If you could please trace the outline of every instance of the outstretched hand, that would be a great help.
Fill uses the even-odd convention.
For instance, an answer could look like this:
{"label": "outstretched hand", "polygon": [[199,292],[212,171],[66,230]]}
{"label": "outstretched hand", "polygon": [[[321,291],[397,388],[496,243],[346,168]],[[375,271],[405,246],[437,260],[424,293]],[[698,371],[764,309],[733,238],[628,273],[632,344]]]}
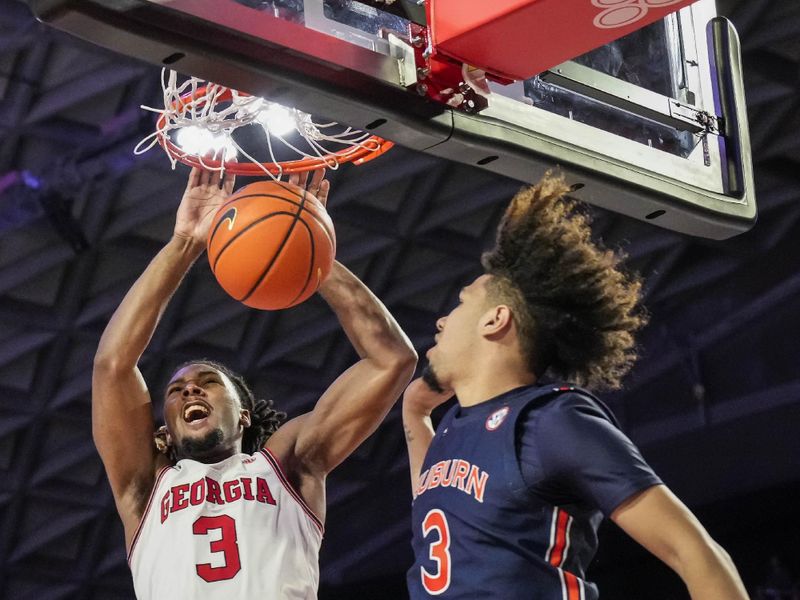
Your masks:
{"label": "outstretched hand", "polygon": [[[231,174],[192,168],[184,194],[177,212],[174,235],[191,241],[204,248],[214,215],[222,203],[232,194],[235,182],[235,176]],[[290,183],[307,191],[318,199],[324,206],[327,202],[331,182],[325,179],[325,168],[308,172],[292,174],[287,178]]]}
{"label": "outstretched hand", "polygon": [[[302,172],[289,175],[288,182],[305,190],[314,196],[326,207],[330,186],[330,182],[325,177],[326,170],[323,168],[314,170],[310,172]],[[309,173],[311,176],[309,180]]]}
{"label": "outstretched hand", "polygon": [[186,189],[177,212],[174,236],[190,240],[205,247],[207,237],[213,217],[219,207],[233,191],[235,176],[228,173],[223,174],[219,171],[209,171],[193,168],[189,176]]}

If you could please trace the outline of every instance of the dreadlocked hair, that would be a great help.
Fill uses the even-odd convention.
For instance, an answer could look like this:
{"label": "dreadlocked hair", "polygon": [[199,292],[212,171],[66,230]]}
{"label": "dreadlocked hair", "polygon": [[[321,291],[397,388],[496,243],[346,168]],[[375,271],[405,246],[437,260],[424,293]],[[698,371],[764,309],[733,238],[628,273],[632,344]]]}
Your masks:
{"label": "dreadlocked hair", "polygon": [[625,274],[618,266],[623,257],[592,241],[589,216],[580,211],[580,205],[566,195],[571,191],[562,175],[548,172],[538,184],[521,190],[514,196],[499,225],[494,247],[482,255],[483,268],[492,276],[488,284],[488,297],[511,305],[523,354],[532,372],[539,376],[547,372],[558,378],[591,388],[619,388],[621,380],[636,360],[634,333],[647,322],[646,314],[640,306],[641,282],[638,276]]}
{"label": "dreadlocked hair", "polygon": [[273,400],[257,399],[241,375],[222,364],[211,360],[202,359],[185,362],[177,367],[175,372],[187,366],[198,364],[207,365],[223,373],[234,385],[243,408],[249,410],[251,418],[251,425],[244,429],[242,439],[242,452],[252,454],[262,449],[269,438],[281,425],[286,418],[287,414],[273,408],[274,404]]}

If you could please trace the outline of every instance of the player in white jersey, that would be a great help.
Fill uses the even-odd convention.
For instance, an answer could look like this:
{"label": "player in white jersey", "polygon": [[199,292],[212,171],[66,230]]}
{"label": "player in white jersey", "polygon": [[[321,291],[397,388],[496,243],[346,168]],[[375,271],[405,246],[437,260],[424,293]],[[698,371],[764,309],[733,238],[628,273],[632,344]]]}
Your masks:
{"label": "player in white jersey", "polygon": [[[178,211],[174,234],[129,291],[103,333],[95,359],[92,398],[94,439],[104,464],[124,530],[138,599],[167,598],[171,600],[315,598],[318,584],[318,556],[325,516],[325,477],[376,429],[412,375],[417,357],[409,341],[380,301],[351,273],[338,262],[319,290],[336,315],[361,358],[330,386],[311,411],[280,426],[282,416],[263,400],[257,402],[243,380],[225,366],[204,359],[184,364],[173,375],[167,387],[164,404],[165,431],[153,439],[155,424],[149,392],[137,365],[169,301],[188,269],[203,251],[212,215],[233,189],[233,177],[193,170]],[[326,203],[329,185],[320,171],[307,182],[305,175],[291,179]]]}

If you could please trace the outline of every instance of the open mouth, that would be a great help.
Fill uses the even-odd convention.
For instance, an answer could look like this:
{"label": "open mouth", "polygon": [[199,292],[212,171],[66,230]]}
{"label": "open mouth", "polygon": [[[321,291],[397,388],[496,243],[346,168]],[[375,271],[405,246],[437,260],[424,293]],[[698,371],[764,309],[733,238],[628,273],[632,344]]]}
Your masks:
{"label": "open mouth", "polygon": [[185,422],[190,423],[196,422],[201,420],[207,418],[210,413],[210,408],[203,403],[196,402],[188,404],[184,407],[183,416]]}

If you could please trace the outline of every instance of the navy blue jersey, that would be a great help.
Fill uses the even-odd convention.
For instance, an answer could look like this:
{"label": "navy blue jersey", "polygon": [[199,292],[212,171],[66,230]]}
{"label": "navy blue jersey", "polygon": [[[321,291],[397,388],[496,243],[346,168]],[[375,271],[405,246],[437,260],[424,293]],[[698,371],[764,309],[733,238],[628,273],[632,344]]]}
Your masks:
{"label": "navy blue jersey", "polygon": [[442,419],[424,461],[412,508],[414,563],[407,576],[410,599],[437,597],[446,598],[561,600],[594,600],[599,596],[595,585],[585,580],[585,572],[597,548],[597,529],[602,519],[633,494],[660,482],[629,439],[620,431],[610,411],[588,392],[570,387],[533,386],[516,389],[467,409],[455,405]]}

